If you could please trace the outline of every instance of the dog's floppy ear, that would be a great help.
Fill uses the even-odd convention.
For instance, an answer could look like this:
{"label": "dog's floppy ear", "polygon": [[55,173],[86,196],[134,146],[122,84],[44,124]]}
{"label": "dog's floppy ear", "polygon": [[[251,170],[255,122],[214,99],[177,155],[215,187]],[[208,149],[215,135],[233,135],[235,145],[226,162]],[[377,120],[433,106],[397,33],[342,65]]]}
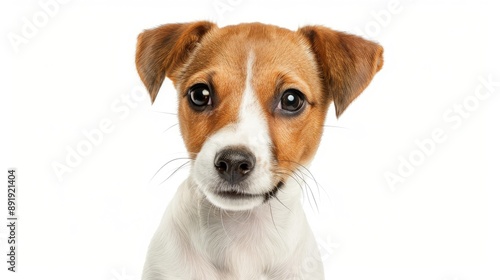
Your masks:
{"label": "dog's floppy ear", "polygon": [[153,29],[146,30],[138,36],[136,55],[136,66],[140,77],[150,94],[153,103],[166,75],[175,83],[176,75],[187,60],[189,55],[207,32],[217,26],[213,23],[204,21],[189,23],[167,24]]}
{"label": "dog's floppy ear", "polygon": [[307,38],[314,53],[323,79],[324,89],[333,99],[335,105],[337,118],[339,117],[353,100],[365,89],[372,79],[376,72],[380,70],[383,64],[383,49],[380,45],[357,36],[352,35],[332,30],[328,28],[320,26],[305,26],[297,31]]}

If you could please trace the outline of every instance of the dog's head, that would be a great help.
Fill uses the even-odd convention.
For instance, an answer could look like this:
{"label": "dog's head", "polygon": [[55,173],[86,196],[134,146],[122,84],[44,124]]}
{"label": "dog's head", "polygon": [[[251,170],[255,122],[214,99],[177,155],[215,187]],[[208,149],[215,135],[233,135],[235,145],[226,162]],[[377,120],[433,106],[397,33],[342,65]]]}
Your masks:
{"label": "dog's head", "polygon": [[337,117],[341,115],[347,107],[364,89],[383,64],[382,47],[377,44],[358,37],[319,26],[306,26],[295,32],[274,26],[255,23],[218,28],[215,24],[203,21],[183,24],[169,24],[145,31],[138,37],[136,63],[139,74],[154,102],[165,76],[172,80],[178,92],[180,129],[187,149],[193,161],[192,179],[211,203],[223,209],[234,210],[250,209],[273,198],[281,188],[286,188],[285,184],[293,172],[311,160],[319,144],[327,111],[332,101],[335,105]]}

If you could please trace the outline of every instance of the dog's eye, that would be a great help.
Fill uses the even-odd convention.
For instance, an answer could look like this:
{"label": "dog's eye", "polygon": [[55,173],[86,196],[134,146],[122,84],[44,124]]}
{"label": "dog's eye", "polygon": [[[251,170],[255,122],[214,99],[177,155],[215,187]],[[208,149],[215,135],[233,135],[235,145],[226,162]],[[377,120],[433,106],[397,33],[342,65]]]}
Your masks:
{"label": "dog's eye", "polygon": [[297,112],[301,109],[303,108],[305,102],[304,101],[304,95],[299,91],[295,89],[289,89],[284,92],[278,105],[278,109],[279,109],[293,113]]}
{"label": "dog's eye", "polygon": [[208,85],[204,84],[196,84],[189,89],[188,94],[191,104],[196,107],[204,107],[212,104],[211,93],[210,89],[209,89]]}

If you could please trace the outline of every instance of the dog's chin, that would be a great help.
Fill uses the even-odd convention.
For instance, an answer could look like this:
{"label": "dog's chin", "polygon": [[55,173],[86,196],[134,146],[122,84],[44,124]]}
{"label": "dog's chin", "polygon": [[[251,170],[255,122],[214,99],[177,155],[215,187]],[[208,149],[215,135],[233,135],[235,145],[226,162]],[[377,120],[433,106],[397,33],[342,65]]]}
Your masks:
{"label": "dog's chin", "polygon": [[222,192],[206,191],[205,194],[207,200],[215,206],[224,210],[235,211],[241,211],[250,210],[258,206],[263,204],[266,200],[265,195],[254,195],[250,194],[227,191]]}
{"label": "dog's chin", "polygon": [[241,211],[250,210],[254,208],[267,202],[275,196],[279,189],[284,185],[281,181],[269,191],[265,193],[259,194],[254,194],[243,192],[236,191],[218,190],[205,190],[204,193],[208,201],[217,207],[225,210],[234,211]]}

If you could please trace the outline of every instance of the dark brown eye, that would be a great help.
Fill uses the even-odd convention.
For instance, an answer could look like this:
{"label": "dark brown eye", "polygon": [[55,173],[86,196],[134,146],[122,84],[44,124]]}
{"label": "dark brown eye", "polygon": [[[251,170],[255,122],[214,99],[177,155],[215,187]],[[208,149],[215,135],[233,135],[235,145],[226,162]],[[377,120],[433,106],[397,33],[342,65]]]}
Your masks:
{"label": "dark brown eye", "polygon": [[189,99],[191,104],[195,107],[199,107],[201,109],[207,106],[212,104],[211,92],[207,84],[196,84],[189,89],[188,94]]}
{"label": "dark brown eye", "polygon": [[300,91],[293,89],[287,89],[283,94],[280,101],[278,108],[279,109],[292,113],[298,112],[301,108],[302,109],[305,103],[304,96]]}

